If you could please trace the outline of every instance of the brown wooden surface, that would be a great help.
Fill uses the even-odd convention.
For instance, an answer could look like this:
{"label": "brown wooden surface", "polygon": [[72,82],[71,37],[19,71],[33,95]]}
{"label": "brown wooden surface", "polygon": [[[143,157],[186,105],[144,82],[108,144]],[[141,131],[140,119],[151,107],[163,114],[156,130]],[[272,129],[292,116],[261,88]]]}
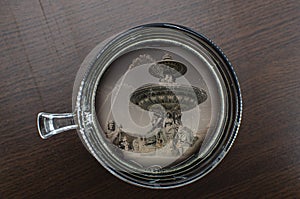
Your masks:
{"label": "brown wooden surface", "polygon": [[[44,0],[34,1],[0,0],[0,28],[1,32],[0,49],[0,169],[0,198],[189,198],[300,198],[300,47],[300,1],[272,0],[241,1],[231,0],[223,1],[167,0],[151,1],[147,0],[65,1],[52,1]],[[222,48],[234,66],[241,85],[244,105],[242,126],[233,148],[220,165],[204,178],[186,187],[170,190],[150,190],[133,186],[123,182],[107,172],[85,149],[74,131],[58,135],[46,141],[39,138],[36,127],[36,116],[39,111],[56,112],[70,112],[72,89],[77,70],[87,53],[99,42],[122,30],[138,25],[151,22],[169,22],[187,26],[206,35]]]}

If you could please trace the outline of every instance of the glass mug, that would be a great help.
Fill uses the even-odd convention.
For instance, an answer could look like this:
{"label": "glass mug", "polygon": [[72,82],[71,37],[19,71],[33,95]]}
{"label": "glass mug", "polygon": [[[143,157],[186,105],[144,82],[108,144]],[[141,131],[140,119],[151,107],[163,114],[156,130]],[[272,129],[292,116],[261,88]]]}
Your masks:
{"label": "glass mug", "polygon": [[106,40],[95,47],[84,60],[77,74],[73,90],[72,113],[52,114],[42,112],[38,114],[37,123],[39,134],[44,139],[68,130],[76,129],[82,142],[87,149],[110,173],[127,182],[142,187],[162,189],[178,187],[191,183],[201,178],[211,171],[225,156],[234,142],[241,122],[242,102],[238,80],[232,67],[225,55],[213,42],[202,35],[182,26],[171,24],[147,24],[126,31]]}

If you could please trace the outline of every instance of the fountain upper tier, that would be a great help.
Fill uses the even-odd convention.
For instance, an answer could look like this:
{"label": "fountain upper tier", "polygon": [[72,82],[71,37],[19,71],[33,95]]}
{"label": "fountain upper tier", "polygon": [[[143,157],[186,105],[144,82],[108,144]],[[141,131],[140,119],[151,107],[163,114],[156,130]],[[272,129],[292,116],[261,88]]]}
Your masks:
{"label": "fountain upper tier", "polygon": [[149,69],[149,73],[153,76],[159,78],[160,80],[164,80],[162,79],[166,78],[166,75],[170,75],[174,78],[173,79],[183,76],[187,71],[187,67],[182,63],[178,61],[172,59],[172,58],[169,54],[165,54],[167,55],[163,56],[163,60],[156,62],[156,64],[153,64]]}

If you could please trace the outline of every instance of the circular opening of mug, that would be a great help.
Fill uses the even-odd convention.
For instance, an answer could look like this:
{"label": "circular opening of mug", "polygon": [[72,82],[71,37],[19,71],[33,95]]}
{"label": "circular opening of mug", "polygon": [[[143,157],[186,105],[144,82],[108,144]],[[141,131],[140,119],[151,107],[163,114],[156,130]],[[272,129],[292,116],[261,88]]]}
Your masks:
{"label": "circular opening of mug", "polygon": [[94,155],[111,173],[128,182],[141,186],[155,188],[168,188],[180,186],[192,182],[208,173],[224,156],[230,147],[236,135],[240,118],[240,95],[237,81],[233,71],[228,61],[219,49],[207,39],[187,29],[152,25],[141,27],[125,32],[106,44],[105,49],[97,58],[89,73],[91,81],[96,81],[93,85],[94,96],[91,100],[95,116],[95,132],[91,146],[94,147]]}

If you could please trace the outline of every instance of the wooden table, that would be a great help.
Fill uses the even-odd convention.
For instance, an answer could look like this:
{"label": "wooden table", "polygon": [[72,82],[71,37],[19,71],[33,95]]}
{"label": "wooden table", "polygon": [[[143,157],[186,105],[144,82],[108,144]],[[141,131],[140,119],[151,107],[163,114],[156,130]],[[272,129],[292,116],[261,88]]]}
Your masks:
{"label": "wooden table", "polygon": [[[300,2],[279,0],[234,1],[230,0],[224,1],[166,0],[156,1],[138,0],[83,1],[78,0],[70,1],[10,1],[1,0],[0,5],[0,27],[1,33],[0,48],[1,52],[0,64],[0,198],[185,198],[300,198],[300,44]],[[243,95],[243,119],[241,129],[233,147],[222,163],[204,178],[188,186],[171,190],[150,190],[133,186],[123,182],[110,174],[88,153],[81,143],[75,131],[60,134],[44,142],[38,135],[36,125],[36,116],[39,111],[54,112],[70,112],[72,89],[77,70],[87,53],[98,43],[124,29],[151,22],[168,22],[185,25],[206,35],[221,47],[232,63],[238,75]]]}

